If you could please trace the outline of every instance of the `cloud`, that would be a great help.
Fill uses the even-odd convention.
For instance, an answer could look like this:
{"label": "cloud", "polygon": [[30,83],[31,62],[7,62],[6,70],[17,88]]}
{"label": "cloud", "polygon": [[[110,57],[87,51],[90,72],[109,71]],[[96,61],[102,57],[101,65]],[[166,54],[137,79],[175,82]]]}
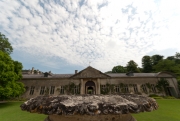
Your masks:
{"label": "cloud", "polygon": [[50,1],[47,0],[43,1],[30,0],[32,1],[15,0],[13,1],[8,0],[4,1],[0,1],[0,8],[4,10],[0,12],[1,19],[0,20],[0,31],[8,37],[14,48],[22,53],[27,54],[33,58],[36,58],[37,63],[40,63],[46,66],[57,68],[60,63],[59,60],[63,60],[63,63],[66,62],[71,65],[74,65],[86,67],[91,61],[91,65],[102,71],[106,71],[111,70],[112,67],[116,65],[125,65],[130,60],[135,60],[141,67],[141,57],[148,53],[155,50],[160,51],[169,48],[179,48],[180,43],[179,39],[180,39],[180,26],[179,22],[180,18],[179,8],[175,1],[165,0],[164,1],[156,0],[145,1],[141,0],[136,1],[102,0],[66,0],[58,1],[54,0]]}

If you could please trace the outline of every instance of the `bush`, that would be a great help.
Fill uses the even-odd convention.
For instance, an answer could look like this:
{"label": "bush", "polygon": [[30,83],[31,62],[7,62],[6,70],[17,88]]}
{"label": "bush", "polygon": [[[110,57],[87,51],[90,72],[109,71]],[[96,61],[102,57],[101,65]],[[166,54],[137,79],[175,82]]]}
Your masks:
{"label": "bush", "polygon": [[157,97],[152,97],[150,98],[159,99],[163,99],[163,97],[159,97],[161,96]]}
{"label": "bush", "polygon": [[150,94],[149,97],[160,97],[158,95],[154,94]]}
{"label": "bush", "polygon": [[175,97],[169,96],[165,96],[164,99],[177,99]]}

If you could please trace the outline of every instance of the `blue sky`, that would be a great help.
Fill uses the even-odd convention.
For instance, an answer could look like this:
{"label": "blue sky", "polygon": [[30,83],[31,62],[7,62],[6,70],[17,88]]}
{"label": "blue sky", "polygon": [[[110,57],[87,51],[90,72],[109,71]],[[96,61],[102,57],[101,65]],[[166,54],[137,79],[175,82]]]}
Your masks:
{"label": "blue sky", "polygon": [[180,52],[180,13],[179,0],[133,0],[55,0],[0,0],[0,32],[7,36],[14,49],[14,51],[11,57],[15,60],[22,62],[24,69],[30,69],[34,67],[44,72],[51,70],[54,73],[74,73],[74,70],[81,70],[90,65],[103,72],[111,70],[113,66],[120,65],[125,66],[129,60],[134,60],[141,67],[141,58],[146,55],[160,54],[166,56],[174,55],[176,52]]}

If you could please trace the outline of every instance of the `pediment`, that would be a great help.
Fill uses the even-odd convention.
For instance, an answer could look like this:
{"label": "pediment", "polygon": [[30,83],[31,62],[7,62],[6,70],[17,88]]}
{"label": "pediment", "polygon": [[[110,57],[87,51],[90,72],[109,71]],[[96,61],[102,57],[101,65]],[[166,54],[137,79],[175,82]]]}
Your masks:
{"label": "pediment", "polygon": [[88,67],[85,69],[76,74],[75,74],[69,78],[107,78],[111,77],[107,75],[96,69],[91,67],[90,65],[89,67]]}

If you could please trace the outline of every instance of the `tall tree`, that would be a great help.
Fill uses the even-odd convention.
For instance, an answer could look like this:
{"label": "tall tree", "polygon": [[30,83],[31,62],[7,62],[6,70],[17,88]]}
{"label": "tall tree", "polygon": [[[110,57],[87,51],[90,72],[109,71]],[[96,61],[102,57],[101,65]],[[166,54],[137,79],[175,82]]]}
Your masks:
{"label": "tall tree", "polygon": [[126,73],[127,71],[128,70],[124,67],[120,65],[113,67],[112,72],[113,73]]}
{"label": "tall tree", "polygon": [[142,59],[142,71],[146,73],[152,72],[152,61],[150,56],[144,56]]}
{"label": "tall tree", "polygon": [[139,73],[140,71],[138,68],[138,64],[132,60],[130,60],[127,64],[126,69],[127,67],[127,72],[131,72],[130,71]]}
{"label": "tall tree", "polygon": [[13,49],[11,45],[8,40],[8,38],[4,37],[6,36],[0,33],[0,50],[8,54],[11,54],[13,51]]}
{"label": "tall tree", "polygon": [[22,77],[21,72],[22,68],[22,64],[19,62],[15,61],[14,62],[8,54],[1,51],[0,52],[0,100],[8,99],[8,98],[12,97],[16,97],[20,95],[25,91],[23,83],[19,82],[19,81]]}
{"label": "tall tree", "polygon": [[158,64],[159,61],[163,60],[163,58],[164,56],[156,54],[156,55],[151,56],[152,64],[152,66],[156,66],[154,65]]}

